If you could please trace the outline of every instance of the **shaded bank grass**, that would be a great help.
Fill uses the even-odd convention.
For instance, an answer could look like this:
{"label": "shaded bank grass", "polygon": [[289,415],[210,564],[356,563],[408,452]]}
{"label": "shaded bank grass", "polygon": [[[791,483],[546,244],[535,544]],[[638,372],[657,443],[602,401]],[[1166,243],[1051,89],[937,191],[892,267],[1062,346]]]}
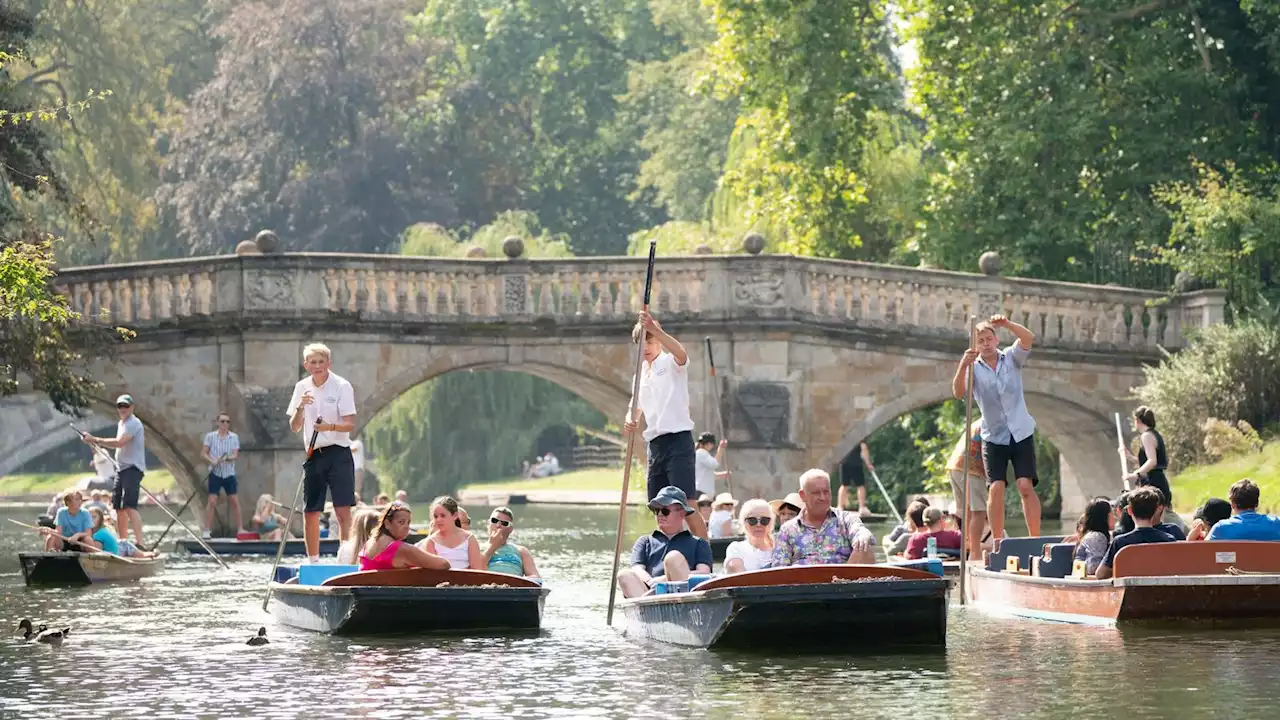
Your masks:
{"label": "shaded bank grass", "polygon": [[[551,477],[524,479],[520,477],[471,484],[459,487],[459,492],[514,492],[521,493],[545,491],[584,491],[619,490],[623,474],[621,466],[613,468],[591,468],[566,472]],[[632,468],[631,483],[633,488],[642,486],[644,478],[644,470],[638,463]]]}
{"label": "shaded bank grass", "polygon": [[1231,456],[1217,463],[1190,466],[1171,479],[1175,507],[1179,513],[1186,513],[1187,517],[1208,498],[1215,497],[1226,499],[1230,486],[1239,479],[1249,478],[1261,487],[1260,511],[1272,513],[1280,509],[1280,483],[1276,479],[1280,469],[1280,441],[1267,443],[1261,452]]}
{"label": "shaded bank grass", "polygon": [[[0,477],[0,497],[31,496],[51,496],[55,493],[76,486],[83,478],[88,477],[91,473],[30,473],[9,475]],[[158,469],[145,473],[144,486],[152,492],[173,491],[175,484],[174,476],[166,469]]]}

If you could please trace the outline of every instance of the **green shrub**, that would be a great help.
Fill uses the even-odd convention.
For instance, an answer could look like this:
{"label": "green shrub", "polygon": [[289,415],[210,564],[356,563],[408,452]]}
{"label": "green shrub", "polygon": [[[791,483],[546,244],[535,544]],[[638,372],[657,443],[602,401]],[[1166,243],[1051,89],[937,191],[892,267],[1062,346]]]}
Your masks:
{"label": "green shrub", "polygon": [[1207,455],[1215,460],[1231,456],[1260,452],[1264,444],[1257,432],[1247,421],[1239,420],[1234,424],[1215,418],[1209,418],[1202,427],[1204,432],[1204,449]]}

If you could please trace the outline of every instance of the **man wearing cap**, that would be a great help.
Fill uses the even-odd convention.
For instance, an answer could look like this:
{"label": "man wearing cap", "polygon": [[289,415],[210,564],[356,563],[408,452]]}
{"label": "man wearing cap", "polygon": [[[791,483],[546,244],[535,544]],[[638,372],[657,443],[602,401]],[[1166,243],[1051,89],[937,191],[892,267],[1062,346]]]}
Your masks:
{"label": "man wearing cap", "polygon": [[118,535],[122,540],[127,538],[129,528],[132,524],[137,546],[143,547],[142,524],[138,506],[140,489],[145,470],[145,430],[143,424],[134,414],[134,400],[128,393],[117,397],[116,404],[119,418],[116,438],[100,438],[85,433],[82,437],[83,441],[98,448],[115,448],[116,477],[112,493],[112,506],[117,510]]}
{"label": "man wearing cap", "polygon": [[685,527],[686,518],[695,514],[683,491],[673,486],[668,486],[661,489],[649,503],[649,508],[654,512],[657,527],[655,531],[638,539],[632,549],[631,566],[619,572],[617,580],[625,598],[638,597],[649,592],[655,582],[664,579],[674,581],[687,580],[691,573],[710,574],[713,560],[709,542],[690,533]]}
{"label": "man wearing cap", "polygon": [[796,565],[859,563],[874,564],[874,536],[863,524],[856,513],[832,507],[830,475],[821,469],[810,469],[800,476],[800,498],[804,505],[803,512],[783,526],[775,542],[772,563],[774,568]]}

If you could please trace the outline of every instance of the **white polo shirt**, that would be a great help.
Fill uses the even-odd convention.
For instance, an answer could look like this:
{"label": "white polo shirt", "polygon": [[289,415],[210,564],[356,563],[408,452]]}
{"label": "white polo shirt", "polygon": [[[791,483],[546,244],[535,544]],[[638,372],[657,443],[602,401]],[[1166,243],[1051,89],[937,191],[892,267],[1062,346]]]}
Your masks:
{"label": "white polo shirt", "polygon": [[652,363],[644,362],[641,375],[639,407],[644,416],[646,425],[642,438],[648,443],[660,435],[692,431],[694,426],[689,409],[690,403],[687,368],[678,364],[673,355],[663,351]]}
{"label": "white polo shirt", "polygon": [[[343,417],[356,414],[353,389],[350,383],[343,378],[330,371],[326,380],[322,386],[316,387],[310,375],[297,382],[286,413],[290,418],[297,409],[304,393],[310,392],[314,401],[304,408],[304,418],[302,430],[302,439],[305,448],[309,444],[315,423],[317,418],[322,418],[324,423],[341,423]],[[334,445],[350,447],[351,441],[348,432],[327,431],[319,433],[314,447],[319,448]]]}

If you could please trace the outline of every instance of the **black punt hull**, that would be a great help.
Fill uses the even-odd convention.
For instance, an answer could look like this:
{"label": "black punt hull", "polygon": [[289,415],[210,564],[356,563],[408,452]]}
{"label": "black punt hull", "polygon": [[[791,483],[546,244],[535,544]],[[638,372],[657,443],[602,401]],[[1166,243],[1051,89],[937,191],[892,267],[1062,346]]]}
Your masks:
{"label": "black punt hull", "polygon": [[301,586],[291,583],[272,583],[272,614],[278,622],[292,627],[325,633],[346,635],[407,634],[492,634],[522,632],[537,632],[540,628],[547,588],[409,587],[354,586],[349,587]]}
{"label": "black punt hull", "polygon": [[[279,541],[259,540],[209,539],[203,542],[220,556],[275,556],[279,546]],[[194,555],[207,555],[205,548],[198,542],[193,539],[185,538],[176,541],[176,546]],[[301,539],[291,539],[285,542],[284,556],[306,556],[305,542]],[[336,538],[324,538],[320,540],[319,551],[321,556],[336,556],[341,542]],[[415,543],[424,538],[423,535],[411,534],[405,541]]]}
{"label": "black punt hull", "polygon": [[725,649],[837,652],[853,653],[890,647],[945,647],[947,613],[947,581],[932,580],[737,587],[627,600],[622,605],[629,636],[683,646]]}
{"label": "black punt hull", "polygon": [[32,552],[18,554],[26,586],[65,587],[83,586],[109,582],[125,582],[155,575],[163,568],[163,558],[129,561],[100,554]]}

